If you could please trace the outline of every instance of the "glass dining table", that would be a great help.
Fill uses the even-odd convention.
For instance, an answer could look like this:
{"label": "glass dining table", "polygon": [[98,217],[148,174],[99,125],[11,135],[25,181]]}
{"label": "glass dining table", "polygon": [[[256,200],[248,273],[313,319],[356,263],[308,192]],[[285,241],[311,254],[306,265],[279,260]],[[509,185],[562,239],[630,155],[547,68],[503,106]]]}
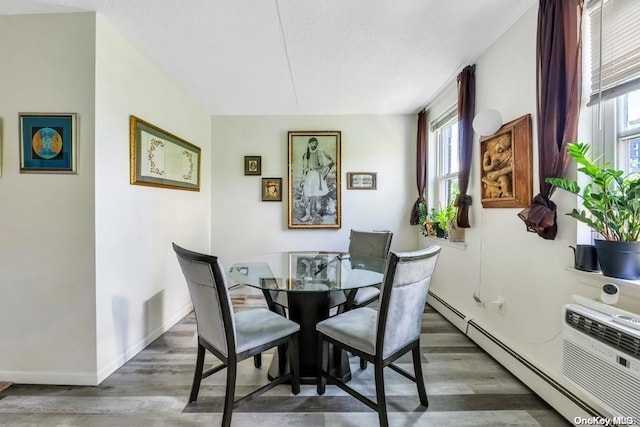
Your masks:
{"label": "glass dining table", "polygon": [[[339,305],[340,312],[349,309],[358,288],[381,285],[386,259],[366,257],[353,257],[343,252],[303,251],[295,251],[253,255],[245,261],[233,264],[229,269],[228,276],[233,282],[262,290],[270,310],[286,316],[300,325],[299,348],[301,383],[315,383],[318,369],[318,356],[316,324],[329,317],[331,309]],[[351,380],[351,373],[347,354],[343,351],[335,350],[329,360],[329,369],[344,382]],[[280,347],[274,355],[269,370],[269,379],[279,376],[288,369],[285,354],[286,348]]]}

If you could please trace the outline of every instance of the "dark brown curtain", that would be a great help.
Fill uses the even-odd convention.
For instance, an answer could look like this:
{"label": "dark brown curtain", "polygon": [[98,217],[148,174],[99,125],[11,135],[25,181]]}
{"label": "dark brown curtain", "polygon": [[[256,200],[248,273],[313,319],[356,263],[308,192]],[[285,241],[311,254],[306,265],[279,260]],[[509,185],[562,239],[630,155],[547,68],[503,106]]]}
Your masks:
{"label": "dark brown curtain", "polygon": [[539,0],[537,40],[537,118],[540,193],[533,198],[532,203],[517,215],[525,222],[528,231],[536,233],[544,239],[555,239],[557,232],[557,214],[555,202],[550,201],[554,188],[545,181],[547,177],[563,177],[569,162],[565,146],[576,139],[581,97],[581,27],[583,7],[583,0]]}
{"label": "dark brown curtain", "polygon": [[459,167],[458,178],[459,194],[454,203],[457,208],[457,226],[460,228],[470,228],[469,217],[469,207],[472,202],[471,196],[467,195],[470,172],[473,140],[473,136],[472,123],[475,112],[475,65],[469,65],[463,69],[461,73],[457,76],[458,94],[458,130],[459,152]]}
{"label": "dark brown curtain", "polygon": [[418,211],[418,205],[425,202],[424,194],[426,183],[426,165],[427,161],[426,157],[427,143],[427,115],[426,111],[421,111],[418,116],[417,129],[417,141],[416,164],[416,177],[417,181],[418,197],[412,209],[410,217],[410,225],[417,225],[419,216]]}

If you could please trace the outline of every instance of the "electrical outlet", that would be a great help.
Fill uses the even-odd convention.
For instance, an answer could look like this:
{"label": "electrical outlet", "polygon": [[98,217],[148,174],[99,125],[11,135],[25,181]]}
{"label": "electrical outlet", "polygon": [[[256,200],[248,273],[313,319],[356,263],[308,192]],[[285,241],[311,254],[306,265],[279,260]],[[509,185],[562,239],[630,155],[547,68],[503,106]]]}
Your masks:
{"label": "electrical outlet", "polygon": [[495,300],[490,302],[493,306],[494,305],[499,312],[503,312],[504,310],[505,301],[503,297],[499,297]]}

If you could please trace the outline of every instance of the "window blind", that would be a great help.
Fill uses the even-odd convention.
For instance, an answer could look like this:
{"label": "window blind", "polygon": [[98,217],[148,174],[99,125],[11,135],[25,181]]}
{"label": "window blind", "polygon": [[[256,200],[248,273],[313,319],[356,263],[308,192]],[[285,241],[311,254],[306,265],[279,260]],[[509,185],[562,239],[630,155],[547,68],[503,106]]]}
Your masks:
{"label": "window blind", "polygon": [[589,104],[597,103],[600,91],[603,100],[613,98],[634,90],[640,88],[640,0],[611,0],[605,1],[601,11],[601,2],[597,0],[590,3],[589,11],[591,56],[591,95]]}

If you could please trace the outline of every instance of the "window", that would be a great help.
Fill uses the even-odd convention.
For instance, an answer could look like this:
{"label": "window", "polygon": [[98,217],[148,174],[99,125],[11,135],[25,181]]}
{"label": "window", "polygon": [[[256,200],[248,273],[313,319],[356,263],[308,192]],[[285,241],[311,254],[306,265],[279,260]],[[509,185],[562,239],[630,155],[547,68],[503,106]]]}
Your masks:
{"label": "window", "polygon": [[589,30],[587,36],[590,40],[591,80],[591,98],[589,103],[593,104],[600,100],[611,99],[640,88],[640,24],[640,3],[636,0],[593,0],[589,2],[588,17]]}
{"label": "window", "polygon": [[629,173],[633,172],[640,173],[640,90],[638,90],[619,97],[617,101],[618,124],[617,129],[617,167]]}
{"label": "window", "polygon": [[454,111],[433,125],[435,140],[435,152],[436,156],[434,180],[434,198],[432,207],[441,208],[450,205],[455,199],[458,193],[458,172],[459,168],[458,151],[458,124],[457,115]]}
{"label": "window", "polygon": [[632,0],[595,0],[588,3],[588,27],[587,36],[589,40],[591,71],[591,96],[588,105],[592,106],[594,126],[593,140],[594,154],[603,155],[603,160],[627,172],[640,172],[640,26],[636,24],[640,19],[640,2]]}

